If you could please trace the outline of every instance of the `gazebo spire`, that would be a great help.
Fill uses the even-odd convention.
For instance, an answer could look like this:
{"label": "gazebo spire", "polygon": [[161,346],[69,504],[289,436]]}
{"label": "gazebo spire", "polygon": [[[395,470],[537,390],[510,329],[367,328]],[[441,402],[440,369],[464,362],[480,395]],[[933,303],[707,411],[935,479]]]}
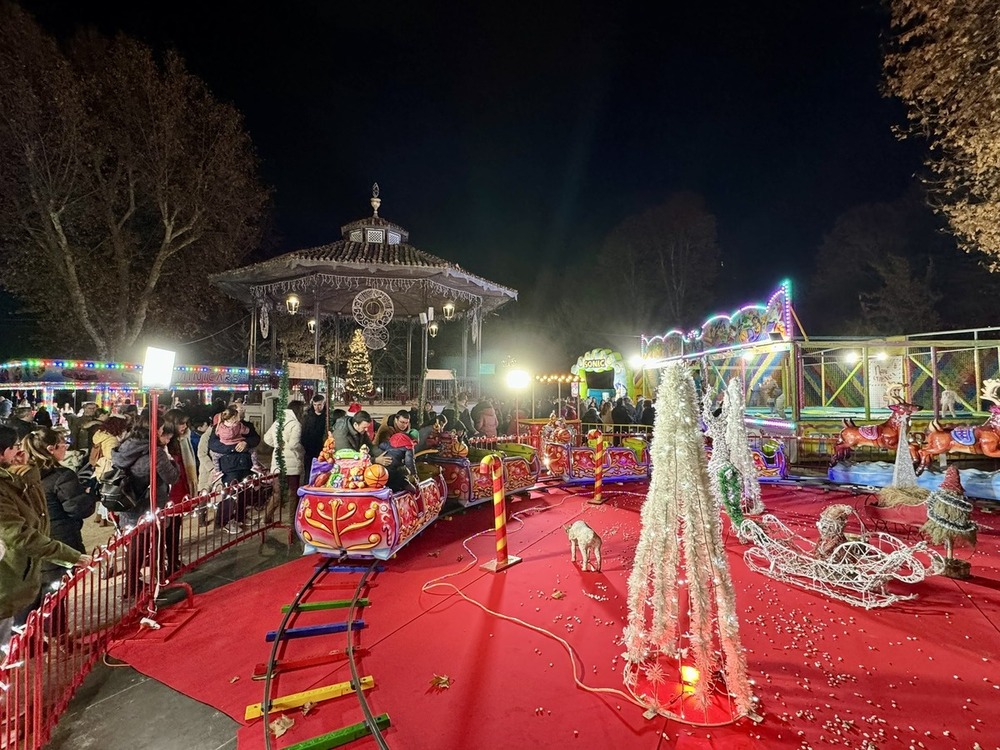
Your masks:
{"label": "gazebo spire", "polygon": [[378,212],[381,202],[379,196],[380,190],[377,182],[374,182],[372,188],[372,197],[370,200],[373,210],[373,216],[377,218],[378,216]]}

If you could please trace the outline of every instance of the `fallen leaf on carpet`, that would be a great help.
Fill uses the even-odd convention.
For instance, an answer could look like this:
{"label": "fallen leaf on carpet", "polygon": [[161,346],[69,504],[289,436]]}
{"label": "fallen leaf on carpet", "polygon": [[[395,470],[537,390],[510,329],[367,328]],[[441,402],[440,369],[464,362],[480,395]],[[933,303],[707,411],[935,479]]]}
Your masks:
{"label": "fallen leaf on carpet", "polygon": [[435,674],[431,681],[431,687],[438,689],[445,689],[450,688],[452,680],[448,675],[439,675]]}
{"label": "fallen leaf on carpet", "polygon": [[294,724],[294,720],[286,716],[280,716],[280,717],[269,723],[269,728],[275,737],[279,737],[286,733]]}
{"label": "fallen leaf on carpet", "polygon": [[303,715],[307,715],[314,708],[315,704],[312,702],[307,702],[301,707],[301,711]]}
{"label": "fallen leaf on carpet", "polygon": [[436,558],[440,555],[440,551],[433,551],[428,553],[428,556]]}
{"label": "fallen leaf on carpet", "polygon": [[551,596],[554,599],[558,600],[563,599],[566,595],[566,593],[560,590],[554,590]]}
{"label": "fallen leaf on carpet", "polygon": [[240,678],[239,676],[235,676],[231,678],[229,682],[232,684],[238,681]]}

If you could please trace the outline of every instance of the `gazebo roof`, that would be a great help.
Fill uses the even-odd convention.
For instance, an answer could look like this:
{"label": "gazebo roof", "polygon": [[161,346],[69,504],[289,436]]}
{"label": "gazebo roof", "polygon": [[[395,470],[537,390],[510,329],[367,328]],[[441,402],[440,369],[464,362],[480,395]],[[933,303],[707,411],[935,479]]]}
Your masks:
{"label": "gazebo roof", "polygon": [[318,302],[320,315],[350,314],[356,294],[367,289],[379,289],[390,296],[397,317],[416,316],[432,305],[440,309],[445,302],[454,302],[457,315],[478,318],[518,298],[516,291],[471,273],[459,266],[408,244],[409,234],[404,228],[378,216],[379,199],[377,185],[372,192],[373,216],[343,225],[341,240],[325,245],[293,251],[269,260],[212,275],[210,281],[232,297],[250,305],[283,306],[286,296],[293,293],[300,297],[303,313],[312,314]]}

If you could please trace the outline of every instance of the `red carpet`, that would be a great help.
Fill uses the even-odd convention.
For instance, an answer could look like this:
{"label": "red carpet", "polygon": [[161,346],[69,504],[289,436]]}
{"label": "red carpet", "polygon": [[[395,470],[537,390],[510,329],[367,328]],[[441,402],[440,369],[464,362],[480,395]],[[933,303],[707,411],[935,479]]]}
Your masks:
{"label": "red carpet", "polygon": [[[783,585],[748,571],[742,560],[743,546],[730,537],[727,548],[739,599],[742,635],[765,721],[758,727],[745,720],[729,728],[697,729],[659,718],[645,720],[640,709],[618,694],[589,692],[575,685],[570,657],[556,640],[488,614],[456,596],[420,591],[425,581],[462,570],[471,560],[461,541],[493,523],[490,507],[436,523],[400,553],[372,583],[359,644],[371,650],[360,667],[376,681],[368,696],[374,713],[388,713],[393,723],[385,736],[393,749],[674,748],[729,750],[740,748],[860,747],[869,738],[880,748],[945,748],[1000,747],[1000,677],[994,667],[1000,619],[1000,552],[993,517],[980,515],[980,546],[972,558],[974,578],[962,583],[936,577],[914,587],[920,598],[871,613]],[[603,506],[586,505],[586,498],[555,492],[513,505],[516,513],[539,505],[549,510],[525,514],[523,528],[512,522],[508,546],[523,562],[496,576],[474,567],[446,580],[491,609],[551,631],[573,645],[577,677],[589,688],[622,689],[620,636],[625,618],[626,583],[639,530],[640,496],[617,493]],[[263,634],[279,625],[281,609],[311,572],[315,559],[305,558],[196,597],[197,615],[166,641],[140,637],[117,646],[111,653],[144,673],[243,722],[244,707],[262,700],[262,683],[249,679],[255,664],[265,661],[270,649]],[[853,500],[838,493],[766,487],[763,496],[768,509],[808,536],[822,506]],[[346,697],[317,704],[307,715],[291,711],[296,725],[273,745],[280,747],[362,720],[355,698]],[[604,571],[585,574],[570,564],[563,524],[582,516],[603,538]],[[350,679],[346,664],[281,675],[276,693],[280,695]],[[343,634],[289,642],[283,657],[294,659],[344,647]],[[257,719],[239,731],[240,750],[263,748],[261,722]],[[478,536],[469,546],[484,562],[493,556],[493,537]],[[327,612],[299,616],[295,625],[341,620],[347,615]],[[318,591],[313,599],[343,598],[353,589]],[[433,675],[449,675],[452,687],[442,690],[430,686]],[[364,738],[350,747],[375,748],[375,742]]]}

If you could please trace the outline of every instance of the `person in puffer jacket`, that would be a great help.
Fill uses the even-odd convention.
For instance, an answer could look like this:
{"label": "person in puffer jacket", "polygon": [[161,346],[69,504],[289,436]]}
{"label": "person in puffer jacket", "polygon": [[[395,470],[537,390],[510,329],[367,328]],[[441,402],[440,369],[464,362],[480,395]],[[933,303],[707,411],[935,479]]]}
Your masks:
{"label": "person in puffer jacket", "polygon": [[[150,429],[148,416],[144,414],[133,429],[112,452],[112,466],[126,471],[138,504],[133,510],[119,513],[119,523],[124,531],[137,526],[141,518],[151,510],[150,498],[151,482]],[[179,480],[180,472],[165,446],[174,438],[173,427],[169,424],[160,425],[158,432],[155,490],[156,506],[164,508],[169,500],[170,485]],[[137,535],[127,554],[124,597],[134,597],[140,593],[143,571],[147,563],[147,554],[150,546],[148,525],[145,531]]]}
{"label": "person in puffer jacket", "polygon": [[[302,440],[302,424],[304,405],[302,401],[291,401],[284,412],[284,423],[282,433],[282,454],[286,476],[287,495],[295,502],[297,498],[297,490],[300,484],[300,476],[304,470],[308,473],[309,467],[304,466],[305,455]],[[263,437],[263,442],[273,448],[269,472],[277,474],[279,470],[278,457],[278,420],[275,420]],[[280,484],[277,478],[273,484],[273,491],[265,510],[265,521],[270,523],[281,502]]]}

